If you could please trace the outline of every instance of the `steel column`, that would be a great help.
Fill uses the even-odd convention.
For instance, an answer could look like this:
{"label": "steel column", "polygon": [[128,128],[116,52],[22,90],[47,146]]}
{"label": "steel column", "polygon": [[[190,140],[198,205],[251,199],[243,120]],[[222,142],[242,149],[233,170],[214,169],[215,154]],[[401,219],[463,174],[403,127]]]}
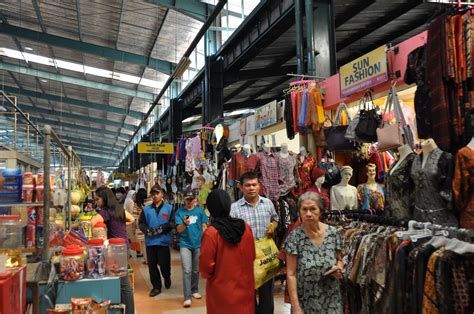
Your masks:
{"label": "steel column", "polygon": [[321,77],[329,77],[337,72],[336,55],[335,27],[334,23],[333,0],[318,0],[317,7],[314,12],[314,47],[318,52],[315,58],[314,75]]}
{"label": "steel column", "polygon": [[178,100],[178,98],[173,98],[170,105],[169,110],[168,120],[169,129],[168,138],[169,142],[175,142],[182,133],[182,116],[183,112],[182,107],[182,100]]}
{"label": "steel column", "polygon": [[[44,165],[44,190],[43,213],[43,240],[42,260],[45,262],[49,262],[49,219],[50,197],[50,170],[51,140],[52,128],[47,124],[44,128],[44,157],[43,161]],[[37,231],[36,235],[38,240],[39,235]]]}
{"label": "steel column", "polygon": [[297,74],[304,74],[305,70],[304,69],[304,48],[303,37],[304,39],[303,32],[303,19],[302,0],[295,0],[295,13],[296,47],[297,69]]}
{"label": "steel column", "polygon": [[67,197],[67,202],[65,207],[64,210],[65,215],[64,216],[64,223],[66,224],[66,228],[69,228],[71,225],[71,205],[70,200],[71,202],[72,182],[72,168],[73,164],[72,159],[72,148],[70,145],[68,148],[69,153],[68,164],[68,171],[67,169],[68,177],[68,181],[67,179],[68,184]]}
{"label": "steel column", "polygon": [[306,30],[307,52],[307,74],[314,76],[316,75],[315,66],[315,59],[314,38],[314,27],[313,29],[314,21],[313,12],[314,8],[313,4],[313,0],[305,0],[305,6],[306,26]]}

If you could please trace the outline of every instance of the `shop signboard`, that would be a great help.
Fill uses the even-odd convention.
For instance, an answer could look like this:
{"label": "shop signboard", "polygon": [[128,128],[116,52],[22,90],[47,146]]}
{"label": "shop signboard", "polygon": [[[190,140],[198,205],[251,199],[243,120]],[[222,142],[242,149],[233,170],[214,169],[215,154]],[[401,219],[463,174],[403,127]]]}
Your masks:
{"label": "shop signboard", "polygon": [[257,109],[255,113],[255,127],[257,130],[260,129],[273,125],[277,123],[277,104],[276,100],[273,101]]}
{"label": "shop signboard", "polygon": [[[241,136],[240,131],[241,121],[237,121],[229,126],[229,135],[228,142],[230,143],[240,140]],[[244,122],[245,124],[245,121]]]}
{"label": "shop signboard", "polygon": [[145,142],[141,142],[139,143],[138,144],[138,153],[141,154],[172,154],[173,152],[173,143],[159,143]]}
{"label": "shop signboard", "polygon": [[386,46],[384,45],[364,55],[345,65],[340,68],[340,78],[341,96],[342,98],[347,97],[357,92],[362,91],[385,82],[388,80],[388,74],[387,59]]}
{"label": "shop signboard", "polygon": [[256,114],[249,116],[246,119],[246,135],[248,136],[253,135],[256,131]]}

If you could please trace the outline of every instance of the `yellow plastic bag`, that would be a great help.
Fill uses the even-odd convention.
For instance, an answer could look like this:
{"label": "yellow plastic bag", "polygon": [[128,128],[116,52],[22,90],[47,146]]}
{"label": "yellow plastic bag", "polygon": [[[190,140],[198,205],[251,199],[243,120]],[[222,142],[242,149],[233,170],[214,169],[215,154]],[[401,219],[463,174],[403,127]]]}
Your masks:
{"label": "yellow plastic bag", "polygon": [[256,252],[256,256],[254,262],[254,266],[255,288],[259,288],[259,287],[279,273],[280,269],[280,261],[277,256],[279,252],[275,243],[272,239],[265,237],[255,242]]}

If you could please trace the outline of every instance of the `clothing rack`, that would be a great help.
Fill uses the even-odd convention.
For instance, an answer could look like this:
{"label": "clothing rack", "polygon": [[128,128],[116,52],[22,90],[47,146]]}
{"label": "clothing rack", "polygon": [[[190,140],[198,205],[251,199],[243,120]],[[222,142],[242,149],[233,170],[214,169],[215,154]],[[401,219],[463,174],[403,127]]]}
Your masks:
{"label": "clothing rack", "polygon": [[470,229],[460,228],[435,224],[428,222],[420,222],[413,220],[408,221],[408,226],[409,230],[418,229],[427,229],[431,230],[434,234],[436,231],[445,230],[449,232],[454,232],[460,234],[464,234],[470,236],[474,236],[474,231]]}
{"label": "clothing rack", "polygon": [[395,218],[382,216],[380,212],[374,214],[374,212],[371,213],[367,211],[339,210],[341,211],[329,211],[322,214],[323,218],[329,219],[336,218],[344,218],[372,223],[381,225],[403,227],[407,227],[408,221],[406,220],[402,220]]}

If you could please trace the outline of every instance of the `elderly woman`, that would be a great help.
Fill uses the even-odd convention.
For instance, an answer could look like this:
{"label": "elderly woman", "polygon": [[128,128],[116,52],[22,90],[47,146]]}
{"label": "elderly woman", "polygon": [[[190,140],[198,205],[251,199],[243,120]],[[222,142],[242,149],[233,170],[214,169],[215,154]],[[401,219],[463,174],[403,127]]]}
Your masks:
{"label": "elderly woman", "polygon": [[284,246],[287,256],[287,282],[293,313],[344,313],[339,281],[342,277],[343,265],[341,252],[342,248],[341,237],[335,228],[320,222],[323,205],[321,198],[315,192],[306,192],[299,198],[297,206],[302,221],[302,225],[290,233]]}

